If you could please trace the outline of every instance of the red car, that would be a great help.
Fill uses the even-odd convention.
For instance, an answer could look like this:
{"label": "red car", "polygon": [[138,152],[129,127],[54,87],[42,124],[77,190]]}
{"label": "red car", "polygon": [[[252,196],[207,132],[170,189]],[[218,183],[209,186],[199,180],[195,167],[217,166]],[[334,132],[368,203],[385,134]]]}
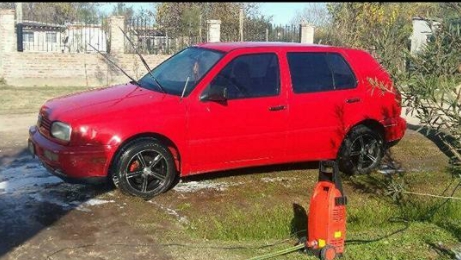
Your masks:
{"label": "red car", "polygon": [[342,171],[349,174],[370,172],[379,165],[385,150],[402,138],[406,129],[406,122],[401,117],[400,95],[393,87],[391,79],[384,69],[366,51],[320,45],[309,45],[294,43],[207,43],[187,48],[169,58],[139,80],[124,84],[48,100],[40,110],[37,125],[30,128],[29,148],[51,172],[69,182],[92,182],[110,180],[125,193],[149,199],[168,189],[176,177],[251,166],[337,158]]}

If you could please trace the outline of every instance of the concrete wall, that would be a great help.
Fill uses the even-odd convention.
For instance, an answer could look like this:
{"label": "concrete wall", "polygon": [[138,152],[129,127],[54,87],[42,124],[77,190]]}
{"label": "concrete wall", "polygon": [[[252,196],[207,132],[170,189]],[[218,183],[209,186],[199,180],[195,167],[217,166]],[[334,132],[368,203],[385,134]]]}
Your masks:
{"label": "concrete wall", "polygon": [[[3,55],[3,77],[9,85],[18,86],[90,86],[94,87],[111,85],[131,81],[115,67],[109,63],[99,54],[67,53],[54,53],[46,52],[42,53],[24,52],[11,52]],[[147,71],[137,55],[130,54],[120,54],[109,57],[126,71],[133,78],[138,79],[147,73]],[[150,67],[154,67],[170,56],[167,55],[143,55]]]}
{"label": "concrete wall", "polygon": [[[16,43],[16,36],[13,10],[0,10],[0,78],[4,78],[9,85],[16,86],[88,86],[95,87],[111,85],[131,81],[122,72],[104,59],[100,54],[94,53],[67,53],[45,52],[17,52]],[[138,79],[147,73],[147,71],[137,55],[124,53],[124,37],[119,28],[124,28],[124,20],[120,17],[112,17],[110,30],[112,46],[109,58],[125,70],[133,78]],[[143,55],[143,56],[152,69],[171,55]]]}

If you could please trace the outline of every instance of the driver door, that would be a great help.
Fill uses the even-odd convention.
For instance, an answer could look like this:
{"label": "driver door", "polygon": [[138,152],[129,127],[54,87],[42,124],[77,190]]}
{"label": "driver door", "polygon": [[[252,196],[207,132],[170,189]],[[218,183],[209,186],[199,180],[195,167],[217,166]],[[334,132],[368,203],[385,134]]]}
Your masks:
{"label": "driver door", "polygon": [[190,168],[192,173],[197,173],[218,170],[265,164],[284,157],[285,152],[287,109],[286,98],[281,88],[279,58],[275,52],[256,53],[235,55],[214,77],[202,92],[214,87],[227,89],[228,98],[224,101],[203,101],[199,100],[191,102],[189,118],[189,128]]}

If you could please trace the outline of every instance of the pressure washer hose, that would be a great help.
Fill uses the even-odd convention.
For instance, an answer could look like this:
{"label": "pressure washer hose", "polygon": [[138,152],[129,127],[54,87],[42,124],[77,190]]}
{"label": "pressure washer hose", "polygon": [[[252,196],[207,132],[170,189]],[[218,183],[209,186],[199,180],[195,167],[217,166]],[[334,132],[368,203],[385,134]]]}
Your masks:
{"label": "pressure washer hose", "polygon": [[305,244],[300,244],[293,247],[288,248],[278,251],[268,254],[260,256],[258,256],[248,259],[249,260],[259,260],[268,259],[273,257],[282,255],[296,251],[305,247]]}

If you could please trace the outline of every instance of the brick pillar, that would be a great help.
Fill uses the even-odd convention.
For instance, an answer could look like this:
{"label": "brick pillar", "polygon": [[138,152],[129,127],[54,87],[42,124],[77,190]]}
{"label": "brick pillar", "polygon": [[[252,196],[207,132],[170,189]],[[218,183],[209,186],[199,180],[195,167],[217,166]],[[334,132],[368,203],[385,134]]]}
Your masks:
{"label": "brick pillar", "polygon": [[123,33],[120,29],[120,28],[124,30],[125,30],[125,20],[123,16],[113,16],[111,17],[110,18],[110,53],[113,54],[122,54],[124,53],[125,45],[125,37]]}
{"label": "brick pillar", "polygon": [[207,20],[208,29],[207,34],[207,41],[210,42],[220,42],[220,27],[221,21],[219,20]]}
{"label": "brick pillar", "polygon": [[0,77],[5,77],[3,67],[4,56],[6,53],[16,52],[16,44],[15,21],[15,11],[8,9],[0,9]]}
{"label": "brick pillar", "polygon": [[315,27],[304,22],[303,21],[300,25],[301,41],[301,43],[313,44],[314,42],[314,31]]}

